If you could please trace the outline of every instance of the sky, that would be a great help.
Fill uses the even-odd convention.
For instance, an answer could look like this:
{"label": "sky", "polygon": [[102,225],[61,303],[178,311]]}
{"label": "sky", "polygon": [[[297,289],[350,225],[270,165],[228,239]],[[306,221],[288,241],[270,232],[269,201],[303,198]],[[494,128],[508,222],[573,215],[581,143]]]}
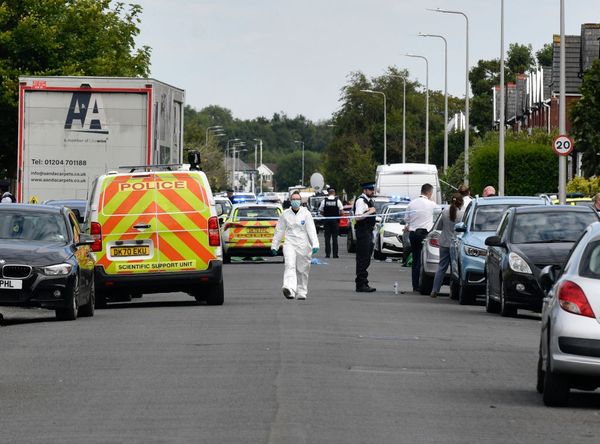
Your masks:
{"label": "sky", "polygon": [[[351,72],[360,71],[369,77],[382,75],[389,65],[408,70],[411,78],[425,84],[425,61],[404,56],[409,52],[427,57],[429,61],[429,89],[444,91],[444,52],[442,39],[419,37],[418,33],[443,35],[448,40],[448,93],[464,98],[465,88],[465,21],[464,16],[427,11],[438,8],[464,12],[469,18],[469,65],[474,67],[479,59],[499,58],[500,52],[500,0],[127,0],[143,7],[141,31],[135,42],[139,45],[149,45],[152,49],[151,77],[186,90],[186,103],[198,110],[208,105],[217,105],[230,109],[234,117],[242,119],[269,118],[275,113],[286,113],[290,118],[300,114],[314,121],[328,120],[340,107],[340,92]],[[560,0],[505,0],[505,49],[509,43],[531,44],[535,52],[560,32]],[[579,35],[581,23],[600,23],[600,0],[565,0],[565,33]]]}

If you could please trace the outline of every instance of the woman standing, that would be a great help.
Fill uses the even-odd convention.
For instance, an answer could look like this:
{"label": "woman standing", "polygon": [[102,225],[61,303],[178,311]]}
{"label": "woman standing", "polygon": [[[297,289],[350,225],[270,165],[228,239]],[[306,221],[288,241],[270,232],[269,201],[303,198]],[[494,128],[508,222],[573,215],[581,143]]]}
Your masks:
{"label": "woman standing", "polygon": [[291,207],[285,210],[278,220],[273,239],[271,249],[273,255],[277,254],[281,241],[285,237],[283,248],[284,259],[285,265],[282,290],[285,297],[291,299],[305,300],[307,296],[308,278],[311,261],[311,256],[316,254],[319,249],[319,244],[316,230],[311,213],[301,205],[301,194],[295,190],[290,197]]}
{"label": "woman standing", "polygon": [[443,281],[443,279],[450,262],[450,244],[451,240],[454,235],[454,225],[459,222],[463,213],[462,209],[464,204],[463,195],[459,193],[455,193],[452,198],[452,202],[442,213],[439,228],[442,230],[438,239],[439,245],[439,262],[434,279],[431,297],[435,298],[439,292]]}

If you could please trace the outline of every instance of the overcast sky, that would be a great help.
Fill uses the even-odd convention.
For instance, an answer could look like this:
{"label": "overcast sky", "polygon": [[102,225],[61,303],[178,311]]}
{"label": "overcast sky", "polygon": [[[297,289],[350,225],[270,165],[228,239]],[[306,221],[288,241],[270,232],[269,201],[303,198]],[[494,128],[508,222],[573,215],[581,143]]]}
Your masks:
{"label": "overcast sky", "polygon": [[[462,16],[429,12],[426,8],[443,8],[466,12],[470,22],[470,67],[480,60],[500,57],[500,0],[128,0],[143,6],[141,32],[136,43],[152,46],[151,76],[186,90],[186,103],[197,109],[213,104],[229,108],[236,118],[251,119],[259,116],[270,117],[276,112],[283,112],[292,117],[301,114],[313,120],[328,119],[339,107],[340,92],[350,72],[361,71],[370,77],[380,75],[391,65],[408,69],[411,77],[425,83],[425,61],[404,57],[407,52],[426,56],[430,62],[429,89],[444,90],[443,42],[439,39],[418,37],[418,32],[441,34],[447,38],[449,63],[448,74],[449,94],[464,97],[465,79],[465,21]],[[559,34],[559,0],[505,0],[505,46],[513,42],[532,45],[535,52],[551,40],[553,34]],[[579,35],[581,23],[600,23],[600,0],[565,0],[566,33]]]}

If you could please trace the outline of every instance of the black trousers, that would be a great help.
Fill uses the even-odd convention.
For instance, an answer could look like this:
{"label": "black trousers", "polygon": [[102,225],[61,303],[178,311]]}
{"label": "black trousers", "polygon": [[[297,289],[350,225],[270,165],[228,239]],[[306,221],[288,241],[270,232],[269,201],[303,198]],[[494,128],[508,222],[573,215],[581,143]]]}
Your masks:
{"label": "black trousers", "polygon": [[368,272],[367,270],[370,264],[374,244],[373,241],[373,232],[372,228],[367,226],[368,227],[356,227],[356,287],[359,288],[368,285]]}
{"label": "black trousers", "polygon": [[413,289],[418,289],[419,285],[419,278],[421,263],[421,256],[423,244],[422,244],[427,234],[426,229],[422,232],[411,231],[409,234],[409,238],[411,247],[412,255],[412,285]]}
{"label": "black trousers", "polygon": [[329,257],[330,256],[332,247],[333,247],[333,256],[336,257],[338,256],[338,245],[339,223],[337,220],[326,220],[324,223],[324,228],[325,246],[326,256]]}

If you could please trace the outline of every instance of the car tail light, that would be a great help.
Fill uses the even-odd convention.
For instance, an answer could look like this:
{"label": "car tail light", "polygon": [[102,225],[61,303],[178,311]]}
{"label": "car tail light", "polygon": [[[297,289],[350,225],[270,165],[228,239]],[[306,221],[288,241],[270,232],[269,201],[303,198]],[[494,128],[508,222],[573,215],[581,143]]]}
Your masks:
{"label": "car tail light", "polygon": [[94,240],[93,244],[91,246],[91,250],[95,252],[102,251],[103,247],[102,238],[102,233],[101,224],[97,222],[91,222],[90,227],[90,234]]}
{"label": "car tail light", "polygon": [[220,234],[219,229],[218,218],[213,216],[209,218],[208,222],[208,226],[209,246],[220,246]]}
{"label": "car tail light", "polygon": [[435,248],[439,248],[439,241],[437,237],[432,237],[431,239],[430,237],[429,244],[430,246]]}
{"label": "car tail light", "polygon": [[558,290],[558,297],[561,308],[568,312],[578,315],[592,318],[596,317],[585,294],[579,285],[570,281],[564,281],[560,286]]}

